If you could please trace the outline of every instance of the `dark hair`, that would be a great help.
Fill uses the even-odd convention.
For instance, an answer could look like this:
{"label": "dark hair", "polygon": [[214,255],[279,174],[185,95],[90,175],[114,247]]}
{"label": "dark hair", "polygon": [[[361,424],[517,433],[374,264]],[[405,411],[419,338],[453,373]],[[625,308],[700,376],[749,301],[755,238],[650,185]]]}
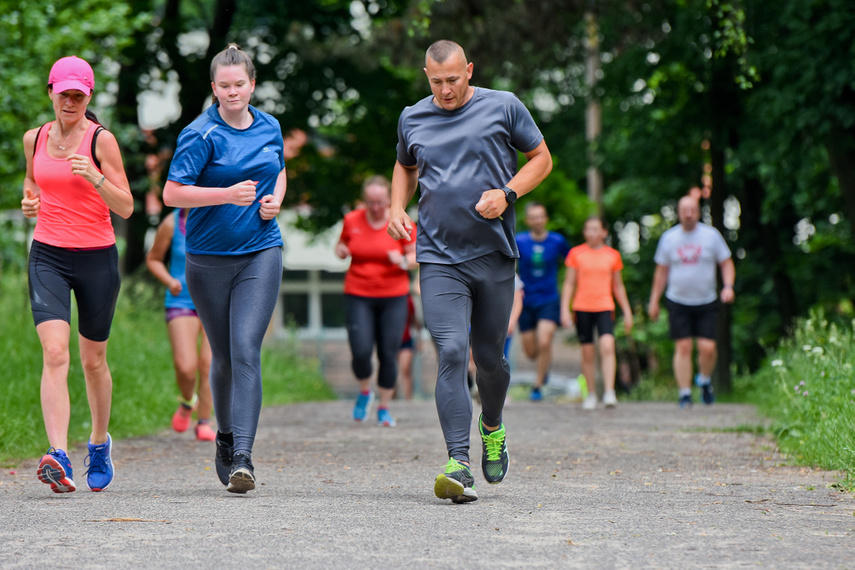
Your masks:
{"label": "dark hair", "polygon": [[609,228],[608,222],[606,220],[604,216],[596,215],[588,216],[583,224],[583,226],[589,221],[597,220],[600,223],[602,228],[608,232]]}
{"label": "dark hair", "polygon": [[546,213],[546,208],[544,204],[539,202],[533,201],[526,203],[524,210],[526,216],[529,212],[532,208],[538,207],[543,208]]}
{"label": "dark hair", "polygon": [[458,54],[462,57],[465,64],[466,60],[465,52],[459,44],[450,40],[438,40],[429,47],[426,53],[426,59],[429,58],[438,63],[444,63],[447,59],[453,55]]}
{"label": "dark hair", "polygon": [[[85,117],[92,122],[101,125],[101,123],[98,119],[94,112],[90,111],[87,106],[87,110],[85,112]],[[50,83],[46,86],[52,91],[53,89],[53,84]],[[90,92],[90,97],[93,91],[94,90]]]}
{"label": "dark hair", "polygon": [[[255,67],[250,57],[235,43],[230,43],[226,48],[214,56],[211,62],[210,69],[210,78],[213,83],[217,67],[224,66],[242,65],[244,66],[251,81],[255,80],[256,76],[256,72]],[[212,94],[212,101],[215,105],[217,101],[216,96]]]}

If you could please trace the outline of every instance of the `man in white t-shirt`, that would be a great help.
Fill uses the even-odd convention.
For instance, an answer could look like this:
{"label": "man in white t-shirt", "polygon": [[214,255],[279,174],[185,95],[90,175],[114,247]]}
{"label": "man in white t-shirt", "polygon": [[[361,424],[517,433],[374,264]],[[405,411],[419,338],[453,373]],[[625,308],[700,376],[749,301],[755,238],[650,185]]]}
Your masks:
{"label": "man in white t-shirt", "polygon": [[[692,406],[691,385],[693,340],[697,342],[699,371],[695,379],[702,392],[702,399],[705,404],[711,404],[715,401],[710,379],[717,361],[716,336],[719,302],[732,303],[734,299],[735,268],[730,251],[719,231],[710,226],[700,223],[700,206],[697,198],[687,195],[680,199],[678,206],[679,225],[669,229],[660,238],[654,258],[656,266],[648,309],[651,320],[657,321],[660,310],[659,301],[664,291],[669,315],[670,336],[675,342],[673,366],[679,393],[680,408]],[[720,267],[723,284],[721,292],[717,294],[716,266]]]}

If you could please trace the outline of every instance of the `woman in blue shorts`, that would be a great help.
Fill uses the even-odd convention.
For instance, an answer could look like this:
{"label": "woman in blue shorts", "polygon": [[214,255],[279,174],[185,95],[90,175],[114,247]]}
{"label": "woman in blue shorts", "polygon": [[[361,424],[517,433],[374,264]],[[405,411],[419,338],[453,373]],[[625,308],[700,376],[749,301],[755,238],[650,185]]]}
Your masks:
{"label": "woman in blue shorts", "polygon": [[186,274],[189,291],[212,347],[210,381],[218,427],[215,462],[218,476],[229,492],[244,493],[255,488],[256,482],[251,456],[262,403],[261,344],[276,303],[282,276],[281,235],[276,219],[286,192],[286,176],[281,128],[277,120],[249,104],[255,87],[255,69],[251,58],[233,43],[214,57],[210,68],[214,103],[181,132],[164,191],[164,204],[189,209],[186,240]]}
{"label": "woman in blue shorts", "polygon": [[[186,286],[186,209],[180,208],[170,213],[159,225],[151,248],[146,257],[146,263],[149,270],[167,289],[165,296],[166,319],[177,383],[180,393],[179,404],[172,418],[172,427],[177,432],[182,433],[188,430],[192,422],[192,414],[196,411],[198,420],[195,430],[196,439],[200,441],[215,441],[215,434],[210,425],[210,418],[212,410],[212,399],[209,381],[211,351],[210,344]],[[168,268],[166,264],[167,254],[169,258]]]}

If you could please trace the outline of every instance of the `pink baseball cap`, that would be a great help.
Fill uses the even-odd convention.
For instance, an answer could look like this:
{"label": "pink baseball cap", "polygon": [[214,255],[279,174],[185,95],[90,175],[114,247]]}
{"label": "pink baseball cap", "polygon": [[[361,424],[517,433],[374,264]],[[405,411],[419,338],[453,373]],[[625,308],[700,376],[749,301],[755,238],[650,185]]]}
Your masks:
{"label": "pink baseball cap", "polygon": [[75,56],[69,56],[58,60],[52,67],[50,73],[48,83],[52,85],[53,92],[57,93],[73,89],[80,90],[88,96],[94,87],[94,74],[90,65],[84,60]]}

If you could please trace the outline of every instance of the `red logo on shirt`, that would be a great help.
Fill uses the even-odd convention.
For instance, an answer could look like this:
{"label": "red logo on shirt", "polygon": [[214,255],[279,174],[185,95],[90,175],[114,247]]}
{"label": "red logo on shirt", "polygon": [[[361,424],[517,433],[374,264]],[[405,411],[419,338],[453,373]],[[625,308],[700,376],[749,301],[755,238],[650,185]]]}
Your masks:
{"label": "red logo on shirt", "polygon": [[697,264],[700,260],[702,248],[700,245],[692,244],[685,244],[677,248],[678,257],[680,257],[681,261],[684,265]]}

